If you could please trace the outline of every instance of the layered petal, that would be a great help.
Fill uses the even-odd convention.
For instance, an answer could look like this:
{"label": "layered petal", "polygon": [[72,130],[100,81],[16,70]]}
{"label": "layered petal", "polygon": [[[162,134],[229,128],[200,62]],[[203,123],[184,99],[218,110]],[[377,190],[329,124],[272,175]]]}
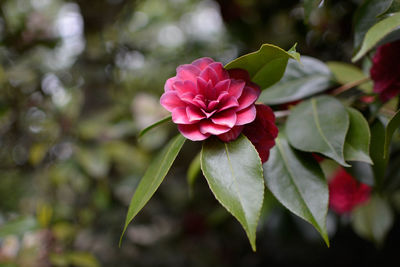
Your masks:
{"label": "layered petal", "polygon": [[166,109],[171,112],[172,112],[172,110],[178,107],[185,107],[186,105],[178,96],[176,92],[172,91],[168,91],[163,94],[160,99],[160,104]]}
{"label": "layered petal", "polygon": [[201,141],[206,139],[211,135],[209,134],[204,134],[200,132],[198,124],[193,124],[189,125],[185,124],[179,124],[178,127],[178,129],[184,137],[193,141]]}

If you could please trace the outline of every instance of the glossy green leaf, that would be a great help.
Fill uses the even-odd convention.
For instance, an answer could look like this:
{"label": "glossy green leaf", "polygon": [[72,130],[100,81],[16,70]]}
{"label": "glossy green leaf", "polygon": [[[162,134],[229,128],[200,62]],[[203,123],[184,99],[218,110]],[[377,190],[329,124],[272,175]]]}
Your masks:
{"label": "glossy green leaf", "polygon": [[295,214],[312,224],[322,236],[329,247],[329,241],[326,226],[326,218],[328,207],[329,194],[327,184],[323,173],[318,163],[314,160],[310,154],[297,151],[290,147],[286,138],[281,132],[276,140],[276,144],[271,151],[269,160],[263,164],[264,174],[264,178],[267,186],[278,200],[288,209]]}
{"label": "glossy green leaf", "polygon": [[252,81],[256,83],[260,86],[262,90],[267,88],[279,81],[283,75],[289,58],[298,59],[299,57],[298,53],[295,52],[293,48],[288,52],[276,46],[269,44],[263,44],[259,50],[255,52],[247,54],[236,59],[232,61],[225,66],[226,69],[231,69],[238,68],[247,70],[249,73]]}
{"label": "glossy green leaf", "polygon": [[377,23],[368,30],[366,34],[360,49],[356,55],[352,59],[353,62],[357,61],[361,58],[370,50],[380,41],[386,36],[395,30],[400,26],[400,11],[384,19]]}
{"label": "glossy green leaf", "polygon": [[[367,79],[369,77],[363,73],[361,69],[360,69],[354,65],[349,64],[341,62],[327,62],[327,64],[329,68],[333,74],[334,78],[338,83],[343,85]],[[366,93],[372,93],[373,85],[371,81],[367,81],[367,82],[360,84],[358,87]]]}
{"label": "glossy green leaf", "polygon": [[146,172],[140,182],[132,198],[128,211],[126,219],[124,228],[121,236],[120,243],[121,245],[122,238],[129,224],[137,214],[145,205],[150,199],[160,185],[163,180],[167,174],[183,145],[186,139],[186,138],[179,134],[179,135],[172,139],[164,148],[155,158],[148,168]]}
{"label": "glossy green leaf", "polygon": [[375,24],[380,20],[379,16],[383,13],[388,10],[394,0],[365,0],[359,7],[356,12],[354,16],[354,46],[357,50],[359,48],[364,38],[367,31]]}
{"label": "glossy green leaf", "polygon": [[189,192],[192,192],[194,184],[196,180],[199,175],[201,169],[200,158],[201,154],[200,151],[192,161],[189,166],[187,173],[187,180],[189,188]]}
{"label": "glossy green leaf", "polygon": [[343,152],[344,148],[345,139],[349,126],[349,116],[344,106],[338,100],[333,97],[327,96],[319,96],[303,102],[293,108],[288,118],[286,131],[290,144],[297,149],[308,152],[317,152],[333,159],[343,166],[349,166],[345,161]]}
{"label": "glossy green leaf", "polygon": [[286,103],[304,98],[323,91],[329,88],[332,84],[332,77],[329,68],[322,62],[312,57],[302,56],[301,59],[301,63],[294,60],[289,60],[285,73],[280,81],[267,90],[263,91],[259,99],[259,101],[269,105]]}
{"label": "glossy green leaf", "polygon": [[38,226],[37,220],[32,217],[22,217],[17,219],[4,223],[6,224],[0,225],[0,238],[2,238],[9,235],[21,235],[29,231],[31,231],[37,229],[39,225]]}
{"label": "glossy green leaf", "polygon": [[139,136],[138,134],[138,138],[140,138],[146,134],[148,132],[154,128],[166,122],[171,121],[172,117],[173,116],[168,116],[156,122],[140,131]]}
{"label": "glossy green leaf", "polygon": [[377,118],[371,126],[371,134],[370,155],[372,160],[374,164],[372,167],[374,175],[375,183],[378,189],[382,186],[385,176],[388,159],[384,157],[385,132],[385,127],[383,123]]}
{"label": "glossy green leaf", "polygon": [[394,219],[394,215],[392,210],[387,202],[383,199],[377,196],[373,196],[368,203],[354,210],[352,220],[352,224],[354,229],[356,233],[362,237],[374,242],[378,245],[382,244],[388,232],[393,225]]}
{"label": "glossy green leaf", "polygon": [[256,230],[262,206],[264,193],[264,182],[261,161],[256,150],[249,140],[242,134],[237,140],[227,143],[222,142],[215,138],[209,138],[203,144],[201,155],[201,168],[210,188],[218,201],[241,223],[250,241],[252,247],[255,252]]}
{"label": "glossy green leaf", "polygon": [[387,123],[385,134],[384,153],[384,157],[387,158],[388,158],[389,154],[389,148],[393,134],[394,134],[395,130],[399,128],[400,126],[400,110],[398,110],[394,116],[390,119],[388,125]]}
{"label": "glossy green leaf", "polygon": [[357,110],[353,108],[347,108],[350,120],[350,124],[348,132],[345,140],[344,151],[344,157],[346,161],[361,161],[366,162],[372,164],[372,161],[369,155],[369,151],[370,141],[371,136],[369,127],[368,123],[362,114]]}

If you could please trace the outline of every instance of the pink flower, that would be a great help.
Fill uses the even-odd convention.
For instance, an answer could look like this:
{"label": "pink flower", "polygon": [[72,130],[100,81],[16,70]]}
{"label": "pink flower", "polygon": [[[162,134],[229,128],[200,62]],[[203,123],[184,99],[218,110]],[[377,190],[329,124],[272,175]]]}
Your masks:
{"label": "pink flower", "polygon": [[387,101],[400,93],[400,40],[395,42],[394,42],[383,45],[378,48],[377,51],[372,60],[373,64],[370,70],[371,77],[374,82],[374,92],[379,94],[381,99],[384,101]]}
{"label": "pink flower", "polygon": [[329,182],[330,205],[333,210],[339,214],[344,214],[352,211],[356,206],[361,204],[367,201],[370,197],[371,187],[365,184],[361,183],[356,180],[341,167],[334,175],[333,179]]}
{"label": "pink flower", "polygon": [[180,132],[187,138],[194,141],[204,140],[214,134],[223,141],[230,141],[236,139],[243,129],[243,125],[250,123],[256,118],[256,109],[254,104],[260,94],[260,90],[258,86],[251,82],[247,71],[239,69],[225,70],[220,62],[215,62],[210,58],[201,58],[189,64],[182,65],[177,68],[177,75],[167,80],[164,88],[165,92],[161,97],[160,102],[162,106],[172,113],[172,121],[177,124]]}
{"label": "pink flower", "polygon": [[265,105],[261,105],[257,104],[255,109],[257,110],[256,119],[251,123],[245,126],[243,132],[256,148],[263,163],[267,161],[269,157],[269,152],[271,148],[275,145],[275,141],[274,141],[278,134],[278,129],[275,124],[275,117],[273,112],[271,108]]}

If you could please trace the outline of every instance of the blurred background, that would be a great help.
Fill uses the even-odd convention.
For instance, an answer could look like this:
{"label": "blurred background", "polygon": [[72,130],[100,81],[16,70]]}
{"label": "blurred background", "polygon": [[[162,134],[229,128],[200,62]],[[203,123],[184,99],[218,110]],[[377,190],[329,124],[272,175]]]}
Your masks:
{"label": "blurred background", "polygon": [[369,266],[396,258],[395,244],[400,236],[399,227],[394,227],[384,245],[378,247],[359,238],[351,229],[348,218],[329,214],[328,225],[331,236],[331,248],[327,249],[322,240],[312,227],[283,209],[267,194],[257,237],[257,252],[253,253],[241,225],[217,203],[202,177],[198,177],[191,194],[186,179],[187,168],[199,149],[199,143],[187,142],[170,172],[153,198],[129,227],[120,249],[118,244],[129,202],[137,184],[154,155],[177,130],[174,125],[164,125],[149,133],[140,142],[135,138],[141,129],[167,115],[158,102],[166,79],[175,75],[175,67],[204,56],[226,63],[242,54],[256,50],[264,43],[273,43],[287,50],[296,42],[299,53],[323,59],[349,62],[352,52],[352,17],[361,0],[328,0],[322,7],[312,12],[309,21],[305,23],[302,2],[296,0],[49,0],[1,0],[0,8],[0,267],[28,266],[75,266],[80,267],[119,266],[290,266],[297,264],[312,266],[329,266],[362,264]]}

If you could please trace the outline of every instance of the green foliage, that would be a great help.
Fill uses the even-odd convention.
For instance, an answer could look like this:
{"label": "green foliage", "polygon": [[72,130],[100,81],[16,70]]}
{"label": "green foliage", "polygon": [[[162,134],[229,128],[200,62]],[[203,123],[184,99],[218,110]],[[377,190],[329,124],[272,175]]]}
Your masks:
{"label": "green foliage", "polygon": [[322,236],[327,245],[329,246],[329,240],[326,228],[326,217],[328,209],[329,192],[323,172],[317,162],[309,155],[297,151],[291,148],[284,134],[281,132],[276,140],[276,146],[271,150],[270,159],[263,165],[264,173],[264,178],[267,186],[278,200],[288,209],[295,214],[312,224]]}
{"label": "green foliage", "polygon": [[242,225],[245,230],[254,251],[256,250],[256,230],[262,206],[264,194],[264,185],[261,161],[256,150],[248,139],[242,134],[237,140],[228,143],[224,143],[215,138],[211,138],[204,142],[201,154],[201,168],[211,190],[216,198]]}
{"label": "green foliage", "polygon": [[386,127],[385,135],[384,148],[384,157],[387,158],[389,157],[389,149],[391,140],[394,133],[400,126],[400,110],[398,110],[395,115],[393,115],[392,119],[391,117]]}
{"label": "green foliage", "polygon": [[290,58],[294,59],[299,60],[299,55],[295,52],[293,48],[287,52],[280,48],[276,46],[269,44],[263,44],[259,50],[255,52],[242,56],[228,63],[224,68],[229,69],[239,68],[247,70],[249,73],[252,81],[259,85],[262,90],[263,90],[271,86],[280,80],[284,74],[287,63]]}
{"label": "green foliage", "polygon": [[346,108],[349,115],[350,123],[349,129],[345,139],[344,150],[344,159],[347,161],[362,161],[367,163],[372,164],[372,161],[369,155],[369,151],[370,141],[371,136],[369,127],[368,123],[360,112],[353,108]]}
{"label": "green foliage", "polygon": [[329,88],[332,84],[332,76],[327,66],[322,62],[316,59],[302,55],[300,62],[289,60],[285,73],[280,81],[267,90],[263,91],[259,99],[262,102],[266,104],[271,105],[286,103],[293,101],[299,100],[317,93],[319,93]]}
{"label": "green foliage", "polygon": [[361,47],[357,53],[352,59],[353,62],[357,61],[360,59],[375,46],[385,37],[392,32],[397,29],[400,25],[400,11],[382,20],[371,27],[367,32],[363,40]]}
{"label": "green foliage", "polygon": [[349,128],[349,116],[344,106],[335,98],[328,96],[319,96],[303,102],[293,108],[287,122],[287,126],[286,130],[290,144],[297,149],[308,152],[317,152],[333,159],[343,166],[349,166],[345,161],[343,152],[344,150],[345,138]]}
{"label": "green foliage", "polygon": [[[368,76],[355,66],[347,63],[339,62],[327,62],[327,65],[332,73],[336,82],[343,85],[357,82],[359,81],[368,79]],[[357,86],[366,93],[372,93],[373,86],[372,82],[368,81]]]}
{"label": "green foliage", "polygon": [[138,138],[140,138],[146,134],[148,132],[154,128],[155,128],[160,125],[166,122],[167,122],[171,121],[172,117],[173,116],[168,116],[148,126],[139,132]]}
{"label": "green foliage", "polygon": [[381,20],[379,16],[386,12],[392,4],[393,0],[365,0],[359,7],[356,12],[354,16],[354,46],[357,51],[360,47],[367,31],[375,24]]}
{"label": "green foliage", "polygon": [[393,224],[394,220],[393,212],[388,202],[384,199],[378,196],[373,196],[365,206],[360,207],[354,211],[352,220],[352,224],[355,231],[361,236],[374,242],[381,247],[388,232],[391,228]]}
{"label": "green foliage", "polygon": [[152,163],[148,168],[146,172],[140,182],[132,198],[127,214],[124,228],[121,236],[120,243],[121,243],[123,235],[125,232],[129,224],[137,214],[145,205],[150,199],[160,185],[163,180],[167,174],[177,156],[183,145],[186,139],[180,134],[173,139],[165,147],[155,158]]}

